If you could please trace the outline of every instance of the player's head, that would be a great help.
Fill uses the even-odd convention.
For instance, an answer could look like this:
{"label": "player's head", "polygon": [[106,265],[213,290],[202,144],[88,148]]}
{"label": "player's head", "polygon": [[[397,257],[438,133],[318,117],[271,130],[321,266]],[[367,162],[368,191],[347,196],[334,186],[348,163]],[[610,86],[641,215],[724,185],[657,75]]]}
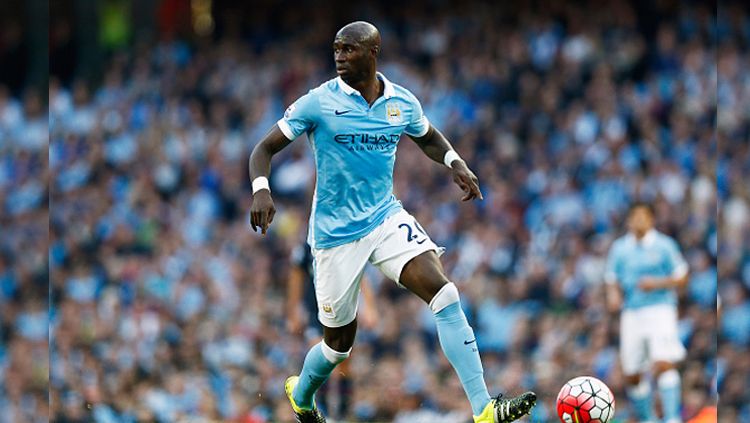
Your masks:
{"label": "player's head", "polygon": [[334,57],[337,73],[347,84],[352,85],[369,77],[375,72],[378,55],[380,51],[381,38],[379,32],[375,26],[367,22],[357,21],[346,25],[337,32],[333,43]]}
{"label": "player's head", "polygon": [[654,216],[655,214],[653,206],[649,203],[643,202],[634,202],[631,206],[628,212],[628,227],[631,232],[640,237],[654,227]]}

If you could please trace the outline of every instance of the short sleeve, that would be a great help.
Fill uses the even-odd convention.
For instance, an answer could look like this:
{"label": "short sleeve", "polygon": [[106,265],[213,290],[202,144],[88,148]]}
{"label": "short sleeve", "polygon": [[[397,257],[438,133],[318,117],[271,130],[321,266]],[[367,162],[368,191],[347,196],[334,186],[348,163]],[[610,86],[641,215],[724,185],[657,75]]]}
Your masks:
{"label": "short sleeve", "polygon": [[404,131],[407,135],[418,138],[424,136],[428,132],[430,124],[426,116],[424,115],[422,107],[419,101],[414,97],[411,98],[412,104],[412,112],[410,121]]}
{"label": "short sleeve", "polygon": [[604,279],[607,284],[618,284],[618,270],[620,267],[620,254],[618,253],[617,242],[611,246],[611,247],[606,261]]}
{"label": "short sleeve", "polygon": [[315,119],[315,115],[319,110],[317,97],[311,91],[301,97],[288,107],[285,112],[283,117],[276,122],[280,129],[289,140],[293,140],[302,134],[310,130],[314,127]]}
{"label": "short sleeve", "polygon": [[677,242],[670,238],[666,244],[668,266],[670,274],[674,277],[681,278],[685,276],[688,272],[688,265],[680,251]]}

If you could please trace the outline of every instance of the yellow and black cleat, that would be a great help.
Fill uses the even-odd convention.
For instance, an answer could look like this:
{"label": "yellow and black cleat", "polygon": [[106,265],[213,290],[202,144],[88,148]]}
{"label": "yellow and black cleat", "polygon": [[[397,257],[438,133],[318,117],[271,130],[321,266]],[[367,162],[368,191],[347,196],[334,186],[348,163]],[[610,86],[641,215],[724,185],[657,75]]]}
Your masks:
{"label": "yellow and black cleat", "polygon": [[285,391],[293,409],[297,423],[326,423],[326,419],[320,412],[315,405],[313,400],[313,409],[309,410],[299,407],[295,402],[292,394],[299,380],[299,376],[290,376],[285,383]]}
{"label": "yellow and black cleat", "polygon": [[527,392],[515,398],[503,399],[501,394],[491,400],[479,416],[473,416],[475,423],[506,423],[513,422],[521,418],[525,415],[530,414],[532,408],[535,406],[537,398],[535,393],[531,392]]}

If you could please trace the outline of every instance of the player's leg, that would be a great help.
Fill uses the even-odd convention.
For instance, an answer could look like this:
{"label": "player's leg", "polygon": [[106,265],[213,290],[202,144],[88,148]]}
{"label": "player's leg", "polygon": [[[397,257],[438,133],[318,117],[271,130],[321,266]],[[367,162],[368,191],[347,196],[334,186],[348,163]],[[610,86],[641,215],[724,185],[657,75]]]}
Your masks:
{"label": "player's leg", "polygon": [[[315,394],[315,398],[316,404],[325,415],[334,418],[343,418],[348,415],[350,406],[351,388],[352,384],[349,360],[344,360],[335,367],[336,372],[332,372],[330,376],[318,389]],[[337,395],[338,401],[333,401],[334,395]],[[335,342],[330,342],[326,341],[326,345],[334,344]],[[329,328],[329,331],[337,329]],[[348,329],[348,326],[343,327]]]}
{"label": "player's leg", "polygon": [[315,407],[314,394],[330,375],[335,368],[349,356],[353,344],[357,326],[356,317],[361,277],[371,250],[366,239],[343,245],[328,249],[313,250],[314,261],[313,266],[316,297],[319,311],[318,318],[324,328],[323,340],[308,351],[299,377],[293,376],[288,379],[285,388],[293,408],[299,420],[315,422],[324,421]]}
{"label": "player's leg", "polygon": [[653,409],[653,397],[650,380],[643,376],[643,368],[647,365],[646,348],[646,342],[639,319],[639,312],[635,310],[626,310],[621,314],[620,327],[620,358],[626,384],[626,392],[638,421],[652,423],[656,421]]}
{"label": "player's leg", "polygon": [[633,408],[637,421],[641,423],[654,423],[656,420],[653,410],[652,391],[650,381],[640,373],[630,374],[625,375],[626,387],[626,392]]}
{"label": "player's leg", "polygon": [[[323,328],[318,319],[319,312],[317,302],[314,291],[314,286],[311,282],[309,286],[305,288],[304,303],[307,314],[306,328],[304,332],[305,339],[308,341],[308,351],[318,344],[323,337]],[[330,383],[325,383],[315,392],[315,406],[325,415],[330,415]],[[312,291],[312,299],[308,295],[308,289]]]}
{"label": "player's leg", "polygon": [[[443,252],[429,237],[413,217],[403,210],[385,221],[379,241],[370,258],[371,263],[380,269],[387,277],[413,292],[428,304],[434,313],[440,344],[447,358],[457,373],[471,405],[476,421],[499,422],[513,421],[529,411],[536,399],[534,393],[528,393],[518,398],[491,400],[484,381],[482,365],[473,331],[469,325],[460,305],[458,290],[447,278],[436,253]],[[497,412],[498,418],[492,417]]]}
{"label": "player's leg", "polygon": [[309,350],[304,361],[303,368],[293,393],[294,402],[302,409],[312,409],[314,394],[328,378],[337,365],[345,360],[350,354],[356,332],[357,324],[356,317],[353,321],[341,327],[334,328],[324,327],[324,339]]}
{"label": "player's leg", "polygon": [[434,313],[440,345],[449,361],[457,372],[470,403],[474,415],[479,415],[491,399],[484,380],[482,366],[474,334],[461,308],[458,291],[455,285],[449,281],[442,271],[442,267],[435,252],[429,251],[415,257],[406,264],[401,272],[400,283],[427,303]]}
{"label": "player's leg", "polygon": [[663,414],[665,423],[682,423],[680,412],[681,406],[681,379],[676,364],[684,358],[686,351],[679,338],[677,312],[676,307],[669,305],[651,306],[649,311],[651,315],[652,329],[649,338],[649,349],[653,366],[653,371],[661,400]]}
{"label": "player's leg", "polygon": [[471,405],[475,422],[508,422],[513,421],[530,412],[536,400],[535,394],[528,392],[518,397],[499,400],[491,400],[484,379],[481,361],[474,333],[461,307],[457,287],[447,279],[441,263],[434,251],[427,251],[411,259],[402,269],[399,280],[401,284],[424,300],[434,312],[439,340],[444,353],[457,373]]}
{"label": "player's leg", "polygon": [[675,364],[664,361],[659,361],[654,364],[654,375],[656,379],[661,401],[664,420],[665,423],[681,423],[682,421],[680,414],[681,402],[681,380],[680,375]]}

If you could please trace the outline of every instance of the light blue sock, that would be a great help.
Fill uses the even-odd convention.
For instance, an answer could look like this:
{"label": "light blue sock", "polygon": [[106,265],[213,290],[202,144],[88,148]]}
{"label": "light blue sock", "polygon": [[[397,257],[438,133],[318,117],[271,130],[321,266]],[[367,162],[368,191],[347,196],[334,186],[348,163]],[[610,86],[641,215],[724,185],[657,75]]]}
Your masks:
{"label": "light blue sock", "polygon": [[459,302],[454,302],[441,310],[435,315],[439,340],[445,355],[457,373],[467,396],[471,403],[472,410],[474,415],[479,415],[488,403],[490,398],[483,376],[483,370],[474,333],[467,321]]}
{"label": "light blue sock", "polygon": [[292,394],[293,399],[298,406],[304,409],[313,409],[313,404],[314,394],[327,379],[338,363],[333,363],[324,356],[321,342],[310,349],[304,361],[303,368],[299,378],[299,381]]}
{"label": "light blue sock", "polygon": [[627,389],[627,393],[636,415],[639,422],[654,422],[656,421],[653,409],[652,395],[651,388],[649,381],[643,378],[639,384]]}
{"label": "light blue sock", "polygon": [[681,404],[681,386],[680,375],[676,369],[671,369],[659,375],[657,382],[661,399],[664,418],[663,420],[668,423],[681,422],[680,412]]}

